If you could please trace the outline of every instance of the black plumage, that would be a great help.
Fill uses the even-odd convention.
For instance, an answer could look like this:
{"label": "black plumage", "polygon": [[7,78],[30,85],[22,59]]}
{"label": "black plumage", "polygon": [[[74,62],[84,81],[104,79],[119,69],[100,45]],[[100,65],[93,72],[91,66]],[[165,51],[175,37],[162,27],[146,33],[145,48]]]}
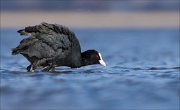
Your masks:
{"label": "black plumage", "polygon": [[81,54],[81,50],[79,42],[74,33],[64,26],[56,24],[41,23],[40,25],[25,27],[25,29],[22,29],[17,32],[21,34],[22,35],[26,35],[30,36],[24,39],[23,39],[17,47],[12,49],[12,53],[13,55],[20,54],[27,58],[30,63],[31,63],[27,68],[28,71],[34,71],[37,67],[41,66],[45,67],[43,71],[48,71],[52,69],[57,66],[68,66],[73,68],[77,68],[83,66],[95,64],[100,64],[100,60],[102,60],[101,55],[95,50],[89,50],[82,53]]}

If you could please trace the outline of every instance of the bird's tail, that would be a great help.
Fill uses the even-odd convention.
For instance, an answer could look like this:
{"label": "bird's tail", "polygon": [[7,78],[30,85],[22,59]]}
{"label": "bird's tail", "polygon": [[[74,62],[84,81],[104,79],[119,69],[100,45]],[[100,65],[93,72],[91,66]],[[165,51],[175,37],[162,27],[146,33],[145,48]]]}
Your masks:
{"label": "bird's tail", "polygon": [[27,35],[28,33],[24,30],[26,29],[23,29],[16,31],[21,34],[19,35]]}
{"label": "bird's tail", "polygon": [[20,53],[19,50],[20,49],[14,48],[10,49],[12,50],[12,54],[11,52],[12,55],[16,55]]}

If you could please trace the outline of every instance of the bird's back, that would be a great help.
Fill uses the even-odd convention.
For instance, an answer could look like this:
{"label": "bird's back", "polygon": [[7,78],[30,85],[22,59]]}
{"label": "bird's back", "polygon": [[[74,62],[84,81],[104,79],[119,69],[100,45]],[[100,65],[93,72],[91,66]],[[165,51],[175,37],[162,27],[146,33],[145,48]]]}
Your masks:
{"label": "bird's back", "polygon": [[[24,55],[32,64],[34,62],[34,58],[36,58],[35,60],[46,58],[52,58],[56,63],[56,65],[64,66],[77,67],[82,64],[80,64],[81,58],[81,51],[79,42],[74,33],[64,26],[55,24],[42,23],[42,24],[34,26],[27,27],[24,29],[17,31],[22,35],[30,35],[30,37],[28,37],[22,40],[18,46],[12,50],[12,54],[20,54]],[[33,61],[32,59],[33,57]]]}

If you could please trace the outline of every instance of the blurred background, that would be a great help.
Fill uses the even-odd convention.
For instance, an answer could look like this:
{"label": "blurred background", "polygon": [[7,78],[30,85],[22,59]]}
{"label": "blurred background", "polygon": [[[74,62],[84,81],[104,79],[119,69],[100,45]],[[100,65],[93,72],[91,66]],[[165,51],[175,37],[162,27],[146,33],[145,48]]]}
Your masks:
{"label": "blurred background", "polygon": [[90,0],[92,1],[86,0],[54,0],[50,1],[38,0],[1,0],[1,27],[18,27],[22,26],[38,24],[43,21],[62,24],[73,27],[84,27],[88,28],[108,27],[120,27],[125,28],[134,27],[132,28],[140,27],[144,28],[159,27],[178,27],[179,23],[179,0]]}
{"label": "blurred background", "polygon": [[[63,109],[72,110],[98,110],[102,109],[107,110],[119,110],[123,109],[142,110],[148,109],[169,110],[180,110],[179,101],[179,93],[180,87],[179,83],[180,57],[180,34],[179,30],[180,20],[179,16],[180,0],[1,0],[0,27],[0,74],[1,78],[0,89],[0,110],[40,110],[59,110]],[[67,26],[75,33],[81,44],[82,51],[89,49],[95,49],[102,53],[103,58],[107,64],[106,69],[98,65],[84,67],[76,69],[61,67],[56,68],[57,73],[50,73],[40,72],[30,73],[26,72],[26,67],[30,64],[22,55],[14,56],[11,55],[11,49],[17,46],[21,40],[28,36],[20,36],[16,31],[27,26],[39,25],[42,22],[55,23]]]}

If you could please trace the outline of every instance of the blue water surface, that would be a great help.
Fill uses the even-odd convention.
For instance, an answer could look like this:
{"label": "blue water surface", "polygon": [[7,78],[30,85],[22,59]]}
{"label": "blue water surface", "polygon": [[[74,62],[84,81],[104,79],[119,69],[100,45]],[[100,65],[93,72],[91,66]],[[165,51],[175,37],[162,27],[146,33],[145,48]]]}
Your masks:
{"label": "blue water surface", "polygon": [[20,40],[27,36],[21,36],[16,33],[16,29],[1,29],[1,52],[0,56],[1,60],[0,68],[1,82],[0,87],[1,97],[1,109],[3,110],[7,109],[16,110],[25,110],[29,109],[34,110],[59,110],[70,109],[85,110],[102,109],[107,110],[118,109],[131,109],[142,110],[146,109],[171,110],[177,110],[180,108],[179,103],[179,93],[180,87],[179,76],[180,70],[179,43],[179,33],[178,29],[72,29],[76,34],[81,43],[82,51],[89,49],[95,49],[102,53],[104,59],[107,64],[107,67],[103,67],[99,65],[88,66],[76,69],[73,69],[65,67],[60,67],[56,68],[56,72],[51,73],[45,72],[40,72],[30,73],[26,72],[26,67],[30,64],[22,55],[14,56],[11,55],[11,49],[17,46]]}

